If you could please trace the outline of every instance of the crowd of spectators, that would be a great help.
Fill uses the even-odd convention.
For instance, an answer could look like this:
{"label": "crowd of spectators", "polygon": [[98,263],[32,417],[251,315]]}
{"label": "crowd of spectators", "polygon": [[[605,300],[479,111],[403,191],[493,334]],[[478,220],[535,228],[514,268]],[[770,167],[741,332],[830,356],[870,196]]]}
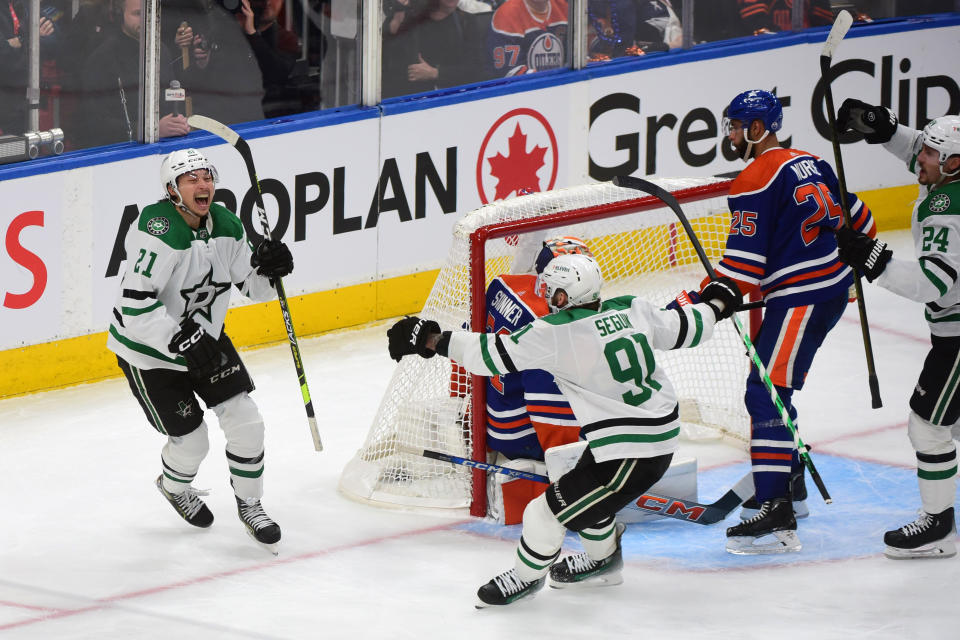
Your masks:
{"label": "crowd of spectators", "polygon": [[[320,82],[330,41],[340,44],[352,37],[353,55],[359,56],[359,28],[360,15],[337,16],[331,0],[311,0],[295,4],[293,20],[284,20],[284,0],[160,0],[160,137],[187,134],[186,116],[193,111],[232,124],[315,110],[321,107],[320,87],[329,87],[330,79]],[[569,0],[383,0],[381,96],[389,98],[570,66],[571,58]],[[40,0],[39,29],[41,98],[39,108],[40,130],[63,127],[67,150],[142,139],[138,125],[142,121],[140,53],[142,34],[141,0]],[[590,63],[669,50],[682,46],[683,0],[587,0],[587,54]],[[29,108],[27,92],[31,0],[0,0],[0,53],[0,134],[21,134],[27,129]],[[699,0],[694,6],[693,44],[791,30],[794,25],[794,0]],[[915,0],[893,3],[888,0],[806,0],[801,28],[829,25],[839,8],[851,9],[860,21],[897,15],[954,10],[954,0]],[[180,86],[186,100],[163,101],[164,90]],[[336,66],[338,88],[343,67],[359,78],[359,63]]]}

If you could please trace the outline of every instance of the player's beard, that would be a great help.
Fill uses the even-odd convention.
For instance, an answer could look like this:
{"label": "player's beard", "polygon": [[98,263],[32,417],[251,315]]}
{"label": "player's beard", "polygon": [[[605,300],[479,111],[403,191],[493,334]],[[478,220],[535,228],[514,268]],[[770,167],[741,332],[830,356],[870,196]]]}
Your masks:
{"label": "player's beard", "polygon": [[732,149],[736,151],[738,157],[745,161],[749,161],[749,157],[747,157],[748,151],[748,143],[745,136],[737,143],[731,142],[730,144]]}

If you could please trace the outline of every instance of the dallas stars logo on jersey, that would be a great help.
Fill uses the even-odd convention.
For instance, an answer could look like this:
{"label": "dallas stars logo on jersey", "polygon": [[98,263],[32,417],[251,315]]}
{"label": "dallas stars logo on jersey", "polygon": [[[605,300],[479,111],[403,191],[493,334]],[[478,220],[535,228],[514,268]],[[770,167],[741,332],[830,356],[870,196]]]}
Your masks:
{"label": "dallas stars logo on jersey", "polygon": [[939,193],[932,196],[928,204],[928,207],[931,212],[937,213],[941,213],[947,210],[950,206],[951,202],[949,196],[943,193]]}
{"label": "dallas stars logo on jersey", "polygon": [[170,223],[168,219],[164,217],[156,217],[148,220],[146,227],[150,234],[157,236],[165,234],[170,229]]}
{"label": "dallas stars logo on jersey", "polygon": [[213,277],[213,267],[209,271],[196,286],[186,289],[182,289],[180,293],[185,302],[183,317],[189,317],[195,313],[201,314],[208,322],[212,322],[211,309],[217,297],[229,291],[231,282],[214,282]]}

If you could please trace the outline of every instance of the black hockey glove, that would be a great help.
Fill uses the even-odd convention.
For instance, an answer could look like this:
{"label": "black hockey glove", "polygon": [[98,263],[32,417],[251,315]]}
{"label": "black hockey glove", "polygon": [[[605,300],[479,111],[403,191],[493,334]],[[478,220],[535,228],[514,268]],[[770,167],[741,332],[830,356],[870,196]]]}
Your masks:
{"label": "black hockey glove", "polygon": [[189,372],[197,378],[208,378],[219,369],[224,356],[220,349],[216,340],[191,318],[187,318],[181,324],[180,329],[173,337],[167,348],[172,352],[181,354],[186,361]]}
{"label": "black hockey glove", "polygon": [[842,104],[838,112],[836,123],[840,134],[852,128],[864,134],[864,139],[871,144],[884,143],[889,141],[896,131],[898,123],[897,117],[892,110],[881,106],[873,106],[856,99],[848,98]]}
{"label": "black hockey glove", "polygon": [[289,249],[283,242],[276,240],[263,240],[251,256],[251,264],[259,274],[265,276],[270,279],[272,285],[276,280],[292,273],[294,266],[292,255]]}
{"label": "black hockey glove", "polygon": [[886,243],[878,239],[872,239],[867,235],[845,227],[835,230],[838,246],[838,252],[840,260],[855,268],[871,282],[883,272],[887,263],[892,258],[892,250],[888,249]]}
{"label": "black hockey glove", "polygon": [[424,358],[430,358],[436,355],[436,351],[426,348],[426,342],[430,335],[441,333],[439,324],[432,320],[424,320],[414,316],[409,316],[395,323],[387,332],[389,353],[391,358],[399,362],[404,355],[417,354]]}
{"label": "black hockey glove", "polygon": [[712,308],[718,321],[728,318],[743,304],[743,296],[736,283],[729,277],[722,276],[709,282],[700,293],[700,299]]}

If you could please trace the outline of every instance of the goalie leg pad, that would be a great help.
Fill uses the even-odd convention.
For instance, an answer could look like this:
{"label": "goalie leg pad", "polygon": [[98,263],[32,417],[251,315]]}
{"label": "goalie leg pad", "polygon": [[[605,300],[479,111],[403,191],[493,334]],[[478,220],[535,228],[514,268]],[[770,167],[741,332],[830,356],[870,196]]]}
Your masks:
{"label": "goalie leg pad", "polygon": [[236,495],[241,498],[259,498],[263,497],[264,441],[264,424],[260,413],[256,405],[245,391],[213,407],[226,438],[226,453],[233,487]]}
{"label": "goalie leg pad", "polygon": [[209,451],[208,430],[205,422],[201,422],[200,426],[189,433],[181,436],[169,436],[167,442],[161,451],[161,459],[163,468],[162,479],[163,486],[169,493],[181,493],[194,479],[199,469],[201,463]]}
{"label": "goalie leg pad", "polygon": [[911,410],[908,421],[908,433],[910,441],[916,452],[918,481],[923,508],[926,513],[937,514],[954,505],[957,479],[957,453],[950,427],[934,425]]}
{"label": "goalie leg pad", "polygon": [[531,582],[542,579],[559,555],[566,530],[556,517],[542,494],[527,504],[523,517],[523,532],[518,546],[515,567],[516,574],[523,582]]}

